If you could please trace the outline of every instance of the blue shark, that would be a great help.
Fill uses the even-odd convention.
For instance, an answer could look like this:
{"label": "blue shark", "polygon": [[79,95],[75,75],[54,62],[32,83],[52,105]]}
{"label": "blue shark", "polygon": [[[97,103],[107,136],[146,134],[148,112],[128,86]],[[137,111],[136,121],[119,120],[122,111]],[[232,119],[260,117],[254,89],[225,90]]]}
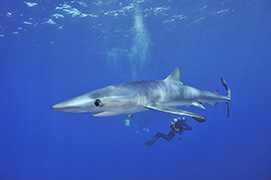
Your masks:
{"label": "blue shark", "polygon": [[97,117],[110,116],[125,114],[130,117],[135,113],[150,110],[155,110],[178,115],[187,116],[192,118],[199,122],[205,122],[206,118],[198,114],[191,112],[174,108],[172,107],[183,106],[189,107],[194,106],[205,109],[204,104],[207,103],[213,105],[215,108],[217,103],[227,103],[228,111],[228,117],[229,115],[229,103],[231,99],[231,92],[229,87],[225,80],[221,77],[221,81],[227,92],[227,96],[220,95],[217,90],[213,92],[199,89],[184,84],[180,79],[180,68],[176,67],[172,73],[166,78],[162,80],[158,80],[138,81],[118,84],[109,86],[99,89],[90,92],[65,101],[52,106],[52,109],[58,111],[72,113],[90,113]]}

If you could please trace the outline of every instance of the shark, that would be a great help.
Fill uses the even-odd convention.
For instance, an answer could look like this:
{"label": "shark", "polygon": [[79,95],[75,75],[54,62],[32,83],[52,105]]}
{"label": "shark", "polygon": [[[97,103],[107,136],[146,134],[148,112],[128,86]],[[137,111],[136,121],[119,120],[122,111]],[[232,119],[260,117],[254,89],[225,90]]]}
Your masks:
{"label": "shark", "polygon": [[217,103],[226,103],[228,108],[227,116],[229,117],[229,113],[231,96],[231,91],[225,80],[221,78],[222,85],[223,85],[227,92],[226,96],[218,94],[218,91],[209,91],[200,89],[186,85],[181,81],[180,77],[181,75],[179,67],[176,67],[168,77],[162,80],[150,80],[129,82],[107,86],[67,100],[52,106],[53,110],[70,113],[91,113],[93,116],[98,117],[111,116],[125,114],[131,117],[135,113],[150,110],[154,110],[183,116],[187,116],[192,118],[199,122],[205,122],[206,118],[198,114],[191,112],[175,108],[175,107],[186,106],[186,107],[195,106],[205,110],[204,103],[210,104],[215,107]]}

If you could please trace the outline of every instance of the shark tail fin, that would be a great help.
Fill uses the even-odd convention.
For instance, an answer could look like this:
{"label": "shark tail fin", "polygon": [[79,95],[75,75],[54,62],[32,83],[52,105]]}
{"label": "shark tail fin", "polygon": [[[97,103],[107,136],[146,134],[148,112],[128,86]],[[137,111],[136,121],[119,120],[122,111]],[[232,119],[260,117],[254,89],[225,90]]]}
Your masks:
{"label": "shark tail fin", "polygon": [[222,85],[224,86],[227,92],[227,94],[228,102],[226,102],[228,111],[227,112],[227,117],[229,117],[230,107],[229,101],[231,100],[231,91],[228,85],[224,79],[222,77],[221,79]]}
{"label": "shark tail fin", "polygon": [[229,118],[230,109],[230,105],[229,102],[226,102],[228,111],[227,112],[227,118]]}

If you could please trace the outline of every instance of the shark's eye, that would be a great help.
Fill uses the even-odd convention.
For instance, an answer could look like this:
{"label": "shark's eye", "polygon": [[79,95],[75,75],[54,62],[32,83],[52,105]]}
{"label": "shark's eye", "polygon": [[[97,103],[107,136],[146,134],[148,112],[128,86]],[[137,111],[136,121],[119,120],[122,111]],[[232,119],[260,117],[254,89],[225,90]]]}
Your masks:
{"label": "shark's eye", "polygon": [[98,99],[96,99],[94,103],[96,107],[97,106],[98,108],[98,106],[102,106],[102,104],[100,100]]}

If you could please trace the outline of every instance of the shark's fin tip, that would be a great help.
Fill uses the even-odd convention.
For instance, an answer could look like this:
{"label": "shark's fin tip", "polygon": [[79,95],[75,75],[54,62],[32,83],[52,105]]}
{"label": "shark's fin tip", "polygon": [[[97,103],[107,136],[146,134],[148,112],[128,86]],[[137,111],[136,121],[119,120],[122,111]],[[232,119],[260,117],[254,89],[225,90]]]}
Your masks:
{"label": "shark's fin tip", "polygon": [[193,119],[200,123],[205,122],[207,119],[203,117],[204,118],[198,118],[192,117]]}

